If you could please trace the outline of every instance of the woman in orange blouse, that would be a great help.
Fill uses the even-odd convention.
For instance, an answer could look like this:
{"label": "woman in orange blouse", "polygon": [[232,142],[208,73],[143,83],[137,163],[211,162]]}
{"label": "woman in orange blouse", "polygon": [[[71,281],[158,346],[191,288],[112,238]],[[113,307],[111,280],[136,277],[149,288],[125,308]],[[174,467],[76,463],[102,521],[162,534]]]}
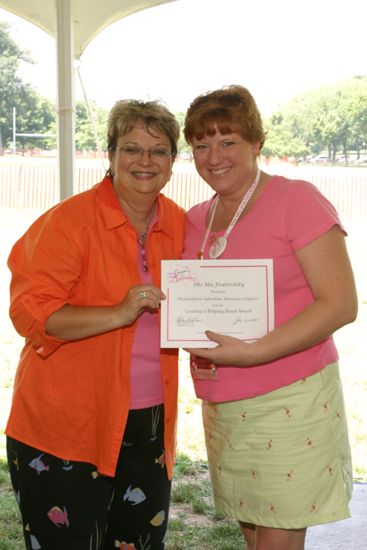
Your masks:
{"label": "woman in orange blouse", "polygon": [[177,353],[173,350],[159,350],[159,305],[164,296],[160,289],[160,260],[180,257],[183,239],[184,211],[159,192],[171,177],[172,165],[176,156],[179,127],[173,115],[160,103],[128,100],[116,103],[109,116],[108,133],[109,169],[104,179],[90,190],[63,201],[41,216],[14,246],[9,257],[9,267],[12,273],[10,314],[16,330],[26,338],[16,376],[13,403],[6,431],[11,478],[21,511],[27,548],[62,550],[104,549],[121,547],[163,549],[168,517],[171,478],[174,459],[177,406]]}

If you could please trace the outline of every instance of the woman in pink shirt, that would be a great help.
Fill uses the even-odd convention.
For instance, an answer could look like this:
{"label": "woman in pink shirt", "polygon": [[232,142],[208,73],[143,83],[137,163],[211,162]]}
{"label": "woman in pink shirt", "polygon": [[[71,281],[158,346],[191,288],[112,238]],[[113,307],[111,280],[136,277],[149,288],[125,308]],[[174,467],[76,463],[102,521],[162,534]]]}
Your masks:
{"label": "woman in pink shirt", "polygon": [[207,337],[219,345],[209,349],[191,349],[191,369],[196,392],[203,401],[203,419],[214,500],[218,511],[238,520],[249,550],[303,550],[307,526],[340,520],[349,516],[348,503],[351,495],[352,479],[350,452],[338,365],[338,356],[332,333],[356,318],[357,300],[354,279],[345,244],[345,231],[334,208],[311,183],[269,175],[259,170],[257,159],[265,139],[260,113],[251,94],[242,86],[230,86],[195,98],[187,112],[184,131],[186,139],[192,146],[195,164],[200,175],[215,191],[214,198],[189,210],[186,228],[184,258],[225,259],[272,259],[274,274],[274,329],[252,343],[246,343],[233,337],[207,332]]}

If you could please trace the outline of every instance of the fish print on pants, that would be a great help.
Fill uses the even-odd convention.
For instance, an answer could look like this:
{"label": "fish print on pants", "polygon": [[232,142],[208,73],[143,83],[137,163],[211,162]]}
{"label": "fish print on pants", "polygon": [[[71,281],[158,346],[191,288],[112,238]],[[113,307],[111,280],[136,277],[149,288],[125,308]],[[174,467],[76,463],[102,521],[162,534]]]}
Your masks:
{"label": "fish print on pants", "polygon": [[162,510],[156,514],[152,519],[150,522],[152,526],[158,527],[158,526],[162,525],[165,519],[165,512],[166,511]]}
{"label": "fish print on pants", "polygon": [[127,543],[123,541],[121,542],[117,540],[116,539],[114,547],[120,550],[136,550],[136,548],[134,544],[132,543]]}
{"label": "fish print on pants", "polygon": [[62,511],[59,506],[53,506],[55,507],[51,508],[47,514],[48,518],[57,526],[59,527],[63,525],[64,525],[69,528],[69,521],[67,512],[65,506],[64,507]]}
{"label": "fish print on pants", "polygon": [[42,454],[32,460],[29,464],[30,467],[36,470],[36,471],[39,476],[41,472],[44,471],[49,471],[49,466],[44,463],[42,459],[42,457],[44,454],[43,452]]}
{"label": "fish print on pants", "polygon": [[32,550],[40,550],[42,548],[37,539],[34,535],[30,535],[30,539],[31,547]]}
{"label": "fish print on pants", "polygon": [[164,452],[157,458],[155,458],[155,464],[158,464],[162,467],[160,468],[164,468],[165,464],[165,454]]}
{"label": "fish print on pants", "polygon": [[146,497],[144,493],[141,489],[137,487],[133,489],[131,484],[126,491],[123,498],[124,501],[128,501],[130,503],[134,506],[141,503],[142,502],[146,499]]}
{"label": "fish print on pants", "polygon": [[71,471],[73,468],[73,464],[68,460],[63,460],[63,470],[66,471]]}

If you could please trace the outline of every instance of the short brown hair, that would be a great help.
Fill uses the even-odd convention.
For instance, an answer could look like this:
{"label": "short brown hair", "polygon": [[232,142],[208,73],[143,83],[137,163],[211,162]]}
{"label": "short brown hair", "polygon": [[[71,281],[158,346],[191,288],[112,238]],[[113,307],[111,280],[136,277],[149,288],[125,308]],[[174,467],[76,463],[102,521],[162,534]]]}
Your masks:
{"label": "short brown hair", "polygon": [[109,114],[107,128],[107,134],[108,150],[112,151],[116,149],[118,138],[123,136],[130,132],[135,126],[140,124],[150,133],[154,129],[167,136],[170,142],[172,157],[175,158],[177,154],[177,145],[180,133],[179,125],[174,116],[163,103],[156,101],[142,102],[144,101],[128,99],[117,101]]}
{"label": "short brown hair", "polygon": [[199,96],[193,100],[188,110],[185,118],[184,135],[187,142],[191,145],[194,138],[201,139],[206,135],[213,136],[216,132],[214,126],[217,125],[220,133],[224,135],[234,132],[238,132],[244,139],[251,143],[260,143],[260,151],[265,141],[265,134],[260,113],[255,101],[251,93],[246,88],[239,85],[231,85]]}

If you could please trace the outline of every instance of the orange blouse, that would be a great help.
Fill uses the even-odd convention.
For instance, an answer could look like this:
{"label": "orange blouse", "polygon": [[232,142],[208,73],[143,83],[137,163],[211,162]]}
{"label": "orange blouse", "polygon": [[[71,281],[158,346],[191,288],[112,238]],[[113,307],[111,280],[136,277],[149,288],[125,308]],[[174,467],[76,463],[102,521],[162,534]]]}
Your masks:
{"label": "orange blouse", "polygon": [[[8,265],[12,273],[10,314],[16,330],[26,338],[15,379],[13,402],[6,430],[6,434],[24,443],[64,459],[88,462],[95,465],[102,475],[114,475],[129,410],[130,390],[130,358],[136,323],[113,331],[76,341],[65,341],[46,335],[45,324],[49,316],[64,305],[107,306],[121,302],[132,285],[140,284],[137,261],[137,233],[122,211],[109,178],[105,179],[91,189],[61,202],[37,219],[24,235],[14,246],[9,257]],[[183,210],[168,198],[158,195],[158,221],[152,229],[147,250],[153,283],[160,288],[160,260],[179,258],[182,252],[185,214]],[[165,453],[168,473],[171,478],[175,454],[178,380],[177,350],[161,349],[161,364],[165,412]]]}

